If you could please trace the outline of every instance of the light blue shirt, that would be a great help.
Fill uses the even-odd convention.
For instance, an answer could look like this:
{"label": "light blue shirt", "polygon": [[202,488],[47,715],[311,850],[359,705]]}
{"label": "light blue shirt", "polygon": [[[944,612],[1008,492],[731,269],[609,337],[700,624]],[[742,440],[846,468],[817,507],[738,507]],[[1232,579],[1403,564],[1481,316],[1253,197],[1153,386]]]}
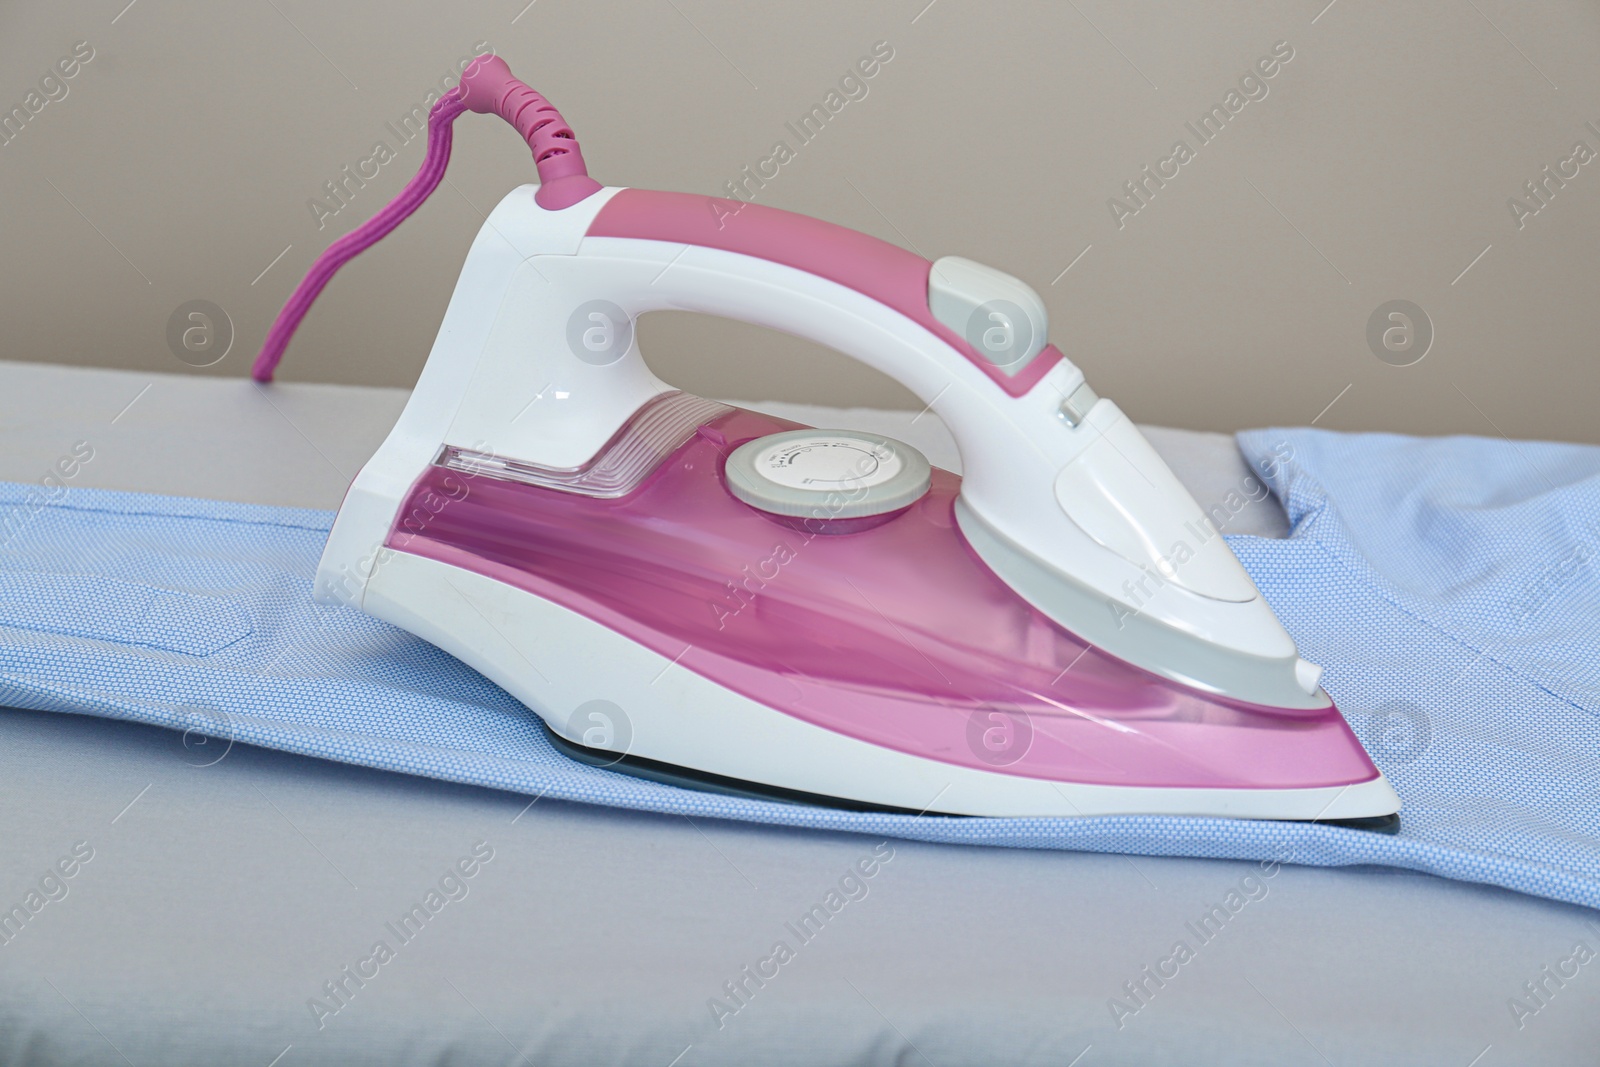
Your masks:
{"label": "light blue shirt", "polygon": [[1325,667],[1324,683],[1406,803],[1398,836],[1303,824],[1147,816],[1077,819],[965,819],[861,814],[740,799],[674,788],[575,763],[552,751],[532,713],[474,672],[421,640],[348,608],[314,605],[310,585],[331,513],[75,488],[41,507],[37,487],[1,483],[0,704],[100,715],[400,772],[561,799],[642,810],[979,845],[1397,866],[1600,907],[1600,486],[1600,448],[1466,438],[1424,439],[1297,429],[1250,431],[1238,441],[1286,506],[1294,534],[1286,541],[1230,536],[1232,545],[1309,659]]}

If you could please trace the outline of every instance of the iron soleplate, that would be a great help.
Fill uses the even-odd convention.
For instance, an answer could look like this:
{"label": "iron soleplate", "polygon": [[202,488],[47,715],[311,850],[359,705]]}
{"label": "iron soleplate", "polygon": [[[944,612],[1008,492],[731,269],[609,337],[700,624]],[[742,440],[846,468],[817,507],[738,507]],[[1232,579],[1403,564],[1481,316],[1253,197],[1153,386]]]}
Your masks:
{"label": "iron soleplate", "polygon": [[[951,818],[982,817],[877,804],[759,784],[674,765],[642,757],[579,745],[557,734],[540,718],[547,739],[557,751],[578,762],[671,786],[748,799],[855,812]],[[1312,822],[1317,824],[1394,835],[1400,828],[1399,813],[1381,816],[1334,820],[1280,820],[1292,822]]]}

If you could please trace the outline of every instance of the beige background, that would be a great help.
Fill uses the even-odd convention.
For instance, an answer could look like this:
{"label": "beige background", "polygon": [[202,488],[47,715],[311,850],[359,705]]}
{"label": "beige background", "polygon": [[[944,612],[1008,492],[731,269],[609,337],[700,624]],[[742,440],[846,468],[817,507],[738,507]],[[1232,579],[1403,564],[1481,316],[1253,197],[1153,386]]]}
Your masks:
{"label": "beige background", "polygon": [[[0,154],[0,358],[187,372],[167,347],[166,320],[183,301],[206,298],[227,310],[237,334],[227,357],[199,374],[242,375],[277,309],[321,248],[375,212],[416,171],[423,144],[412,142],[320,232],[306,203],[346,164],[355,164],[477,41],[487,41],[521,77],[553,99],[577,129],[593,174],[605,183],[713,193],[756,161],[880,39],[895,57],[758,198],[858,228],[929,255],[963,254],[1016,273],[1046,296],[1056,343],[1139,420],[1213,430],[1272,424],[1600,440],[1594,322],[1600,227],[1600,161],[1585,167],[1519,230],[1506,202],[1581,139],[1600,151],[1599,8],[1589,0],[1294,1],[982,4],[959,0],[774,4],[708,0],[327,3],[322,0],[79,0],[48,4],[0,2],[0,106],[10,110],[79,39],[96,55]],[[409,386],[422,365],[463,255],[489,206],[534,173],[523,144],[495,119],[461,119],[450,183],[392,237],[345,270],[308,319],[282,367],[285,379]],[[679,386],[711,395],[909,407],[908,393],[838,354],[738,324],[665,314],[646,317],[640,334],[653,366]],[[1296,55],[1192,162],[1119,230],[1106,202],[1174,143],[1281,39]],[[1389,299],[1411,299],[1429,314],[1437,336],[1422,362],[1395,368],[1368,351],[1367,317]]]}

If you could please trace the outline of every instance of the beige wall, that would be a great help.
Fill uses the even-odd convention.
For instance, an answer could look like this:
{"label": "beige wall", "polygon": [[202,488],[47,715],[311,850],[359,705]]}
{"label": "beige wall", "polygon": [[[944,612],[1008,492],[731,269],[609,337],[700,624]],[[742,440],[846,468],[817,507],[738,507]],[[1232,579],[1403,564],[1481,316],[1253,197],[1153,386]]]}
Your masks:
{"label": "beige wall", "polygon": [[[538,1],[517,17],[523,2],[135,0],[0,4],[0,107],[14,107],[82,40],[94,53],[0,152],[0,357],[181,372],[165,335],[174,308],[200,298],[225,308],[237,332],[229,355],[201,373],[242,375],[272,316],[317,253],[392,197],[421,162],[421,141],[401,147],[388,128],[482,40],[558,104],[579,132],[593,174],[606,183],[713,193],[793,137],[784,124],[810,109],[877,40],[890,42],[894,57],[759,194],[759,201],[841,222],[933,256],[961,253],[1018,274],[1046,296],[1057,344],[1141,420],[1208,429],[1311,422],[1335,428],[1600,440],[1600,367],[1594,337],[1600,226],[1600,160],[1581,166],[1537,213],[1517,219],[1507,201],[1572,155],[1576,141],[1600,152],[1600,22],[1593,0],[1481,0],[1147,3],[810,2],[784,5],[733,0]],[[399,385],[414,382],[481,213],[533,171],[524,146],[496,120],[462,119],[450,181],[415,219],[344,272],[311,315],[283,365],[286,379]],[[737,324],[656,314],[640,330],[657,371],[698,393],[848,404],[910,405],[898,386],[832,352]],[[1368,317],[1396,298],[1419,304],[1434,326],[1432,349],[1414,366],[1390,366],[1368,349]],[[320,231],[308,201],[382,139],[399,154]],[[1283,40],[1294,57],[1242,91],[1224,131],[1204,146],[1188,129]],[[1194,154],[1135,214],[1108,203],[1182,138]]]}

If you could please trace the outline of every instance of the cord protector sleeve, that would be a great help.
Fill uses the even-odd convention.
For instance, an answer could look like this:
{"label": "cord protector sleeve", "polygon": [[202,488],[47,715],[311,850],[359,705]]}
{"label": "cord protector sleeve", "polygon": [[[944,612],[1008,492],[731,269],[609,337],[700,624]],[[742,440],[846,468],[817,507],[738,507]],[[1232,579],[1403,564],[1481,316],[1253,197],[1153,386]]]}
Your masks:
{"label": "cord protector sleeve", "polygon": [[318,258],[278,314],[252,366],[251,377],[262,383],[271,382],[276,368],[301,321],[329,281],[341,267],[391,232],[433,193],[444,176],[452,150],[452,122],[466,110],[497,114],[521,134],[533,153],[542,183],[535,199],[546,209],[559,210],[588,196],[602,187],[588,176],[578,142],[560,114],[542,96],[513,77],[503,60],[491,54],[479,57],[463,72],[461,83],[435,103],[429,114],[427,151],[420,169],[404,189],[373,218],[329,246]]}

